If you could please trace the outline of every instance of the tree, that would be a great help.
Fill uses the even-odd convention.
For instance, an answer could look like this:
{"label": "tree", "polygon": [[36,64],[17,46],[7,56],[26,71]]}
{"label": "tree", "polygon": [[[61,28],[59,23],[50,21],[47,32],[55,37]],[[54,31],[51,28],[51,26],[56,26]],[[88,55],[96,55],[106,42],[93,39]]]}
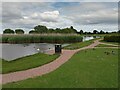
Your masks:
{"label": "tree", "polygon": [[93,34],[91,32],[87,32],[87,34]]}
{"label": "tree", "polygon": [[28,32],[30,33],[28,34],[37,34],[38,32],[34,30],[32,30]]}
{"label": "tree", "polygon": [[105,34],[109,34],[109,32],[105,32]]}
{"label": "tree", "polygon": [[81,31],[78,33],[83,34],[84,33],[83,30],[79,30]]}
{"label": "tree", "polygon": [[72,25],[70,28],[70,29],[74,29]]}
{"label": "tree", "polygon": [[75,27],[71,26],[70,29],[71,29],[71,33],[77,33],[77,30],[73,28]]}
{"label": "tree", "polygon": [[38,25],[39,26],[35,26],[34,28],[36,32],[41,33],[47,33],[48,31],[47,27],[46,26]]}
{"label": "tree", "polygon": [[62,28],[62,33],[70,33],[72,32],[68,29],[70,28],[64,28],[63,30]]}
{"label": "tree", "polygon": [[74,29],[68,28],[64,28],[63,30],[62,28],[62,33],[76,33],[78,32]]}
{"label": "tree", "polygon": [[16,29],[15,32],[17,34],[24,34],[24,30],[20,29]]}
{"label": "tree", "polygon": [[51,28],[51,29],[48,30],[48,33],[55,33],[55,30]]}
{"label": "tree", "polygon": [[62,33],[61,29],[60,28],[56,28],[55,31],[55,33]]}
{"label": "tree", "polygon": [[95,30],[94,29],[93,34],[97,34],[98,32],[99,31]]}
{"label": "tree", "polygon": [[99,33],[101,34],[105,34],[105,32],[101,30]]}
{"label": "tree", "polygon": [[120,33],[120,30],[118,30],[118,33]]}
{"label": "tree", "polygon": [[84,34],[89,34],[86,32],[84,32]]}
{"label": "tree", "polygon": [[114,32],[110,32],[113,33],[118,33],[116,31],[112,31]]}
{"label": "tree", "polygon": [[3,34],[14,34],[14,31],[10,29],[5,29],[3,32]]}

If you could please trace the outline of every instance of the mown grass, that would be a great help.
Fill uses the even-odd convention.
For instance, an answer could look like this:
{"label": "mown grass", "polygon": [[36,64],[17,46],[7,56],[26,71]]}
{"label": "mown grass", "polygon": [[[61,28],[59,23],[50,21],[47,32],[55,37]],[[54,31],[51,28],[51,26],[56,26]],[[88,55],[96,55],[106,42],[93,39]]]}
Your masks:
{"label": "mown grass", "polygon": [[[31,78],[26,80],[21,81],[7,84],[3,85],[3,88],[117,88],[118,86],[118,50],[116,49],[107,49],[109,48],[104,49],[100,48],[102,49],[91,49],[83,51],[81,51],[73,56],[71,59],[59,68],[56,70],[48,74],[44,75],[40,77]],[[108,55],[107,55],[103,52],[107,52],[106,51],[111,53]],[[114,55],[110,52],[114,51],[115,53]]]}
{"label": "mown grass", "polygon": [[2,59],[0,57],[0,73],[2,73]]}
{"label": "mown grass", "polygon": [[109,42],[102,40],[100,42],[111,44],[118,45],[120,44],[117,42]]}
{"label": "mown grass", "polygon": [[23,43],[68,43],[81,42],[83,38],[81,36],[74,34],[69,34],[63,35],[65,34],[61,35],[63,34],[42,34],[44,35],[40,34],[41,35],[37,34],[35,35],[31,35],[27,34],[29,35],[2,35],[2,43],[10,43],[14,44]]}
{"label": "mown grass", "polygon": [[37,67],[50,62],[56,59],[59,55],[55,54],[53,55],[49,55],[41,53],[37,53],[39,54],[36,54],[28,56],[22,58],[16,59],[12,61],[7,61],[3,60],[2,63],[2,73],[7,73],[19,71],[23,70],[27,70],[28,69]]}
{"label": "mown grass", "polygon": [[72,50],[81,48],[89,45],[93,43],[94,40],[97,40],[95,39],[94,39],[87,41],[83,42],[73,43],[69,45],[64,47],[64,49],[68,49]]}
{"label": "mown grass", "polygon": [[102,44],[100,44],[95,47],[117,47],[119,46],[108,45]]}

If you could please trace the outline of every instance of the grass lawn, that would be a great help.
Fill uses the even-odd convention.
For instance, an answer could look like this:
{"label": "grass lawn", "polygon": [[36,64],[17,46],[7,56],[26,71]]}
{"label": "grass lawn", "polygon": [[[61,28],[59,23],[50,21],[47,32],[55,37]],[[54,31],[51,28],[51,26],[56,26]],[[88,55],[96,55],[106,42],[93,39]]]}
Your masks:
{"label": "grass lawn", "polygon": [[101,42],[111,44],[118,45],[120,43],[116,42],[107,42],[103,40],[99,41]]}
{"label": "grass lawn", "polygon": [[2,59],[0,57],[0,74],[2,71]]}
{"label": "grass lawn", "polygon": [[68,49],[72,50],[81,48],[89,45],[93,43],[94,40],[97,40],[95,39],[94,39],[87,41],[83,42],[75,43],[69,45],[65,47],[64,48],[64,49]]}
{"label": "grass lawn", "polygon": [[102,44],[100,44],[95,47],[117,47],[119,46],[108,45]]}
{"label": "grass lawn", "polygon": [[2,73],[6,73],[18,71],[25,70],[32,68],[37,67],[50,62],[56,59],[59,55],[54,54],[56,55],[50,55],[39,53],[37,54],[31,55],[26,57],[20,58],[13,61],[4,61],[3,59],[2,64]]}
{"label": "grass lawn", "polygon": [[[59,68],[56,70],[48,74],[44,75],[40,77],[31,78],[26,80],[21,81],[7,84],[3,85],[3,88],[116,88],[118,85],[118,50],[116,49],[112,49],[108,48],[104,49],[101,48],[100,50],[99,48],[94,50],[92,49],[87,50],[83,51],[79,51],[81,52],[75,54],[71,59]],[[106,55],[104,52],[106,51],[110,52],[113,51],[115,52],[114,56],[111,52],[109,55]]]}

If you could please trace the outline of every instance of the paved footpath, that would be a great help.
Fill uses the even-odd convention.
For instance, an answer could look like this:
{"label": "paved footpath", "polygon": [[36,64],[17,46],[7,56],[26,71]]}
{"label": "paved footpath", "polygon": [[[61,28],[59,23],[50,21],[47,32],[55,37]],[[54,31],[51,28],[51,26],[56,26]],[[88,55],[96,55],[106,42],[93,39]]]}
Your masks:
{"label": "paved footpath", "polygon": [[[12,82],[16,82],[22,80],[28,79],[29,78],[33,78],[38,76],[42,76],[43,75],[51,72],[55,70],[61,66],[63,64],[69,60],[76,52],[86,49],[93,48],[99,44],[100,44],[99,40],[94,41],[91,45],[75,50],[62,50],[62,54],[59,56],[61,57],[59,57],[55,60],[54,61],[39,67],[34,68],[22,71],[12,72],[13,73],[4,74],[0,75],[1,80],[2,78],[1,83],[4,84]],[[51,53],[53,53],[52,51]]]}

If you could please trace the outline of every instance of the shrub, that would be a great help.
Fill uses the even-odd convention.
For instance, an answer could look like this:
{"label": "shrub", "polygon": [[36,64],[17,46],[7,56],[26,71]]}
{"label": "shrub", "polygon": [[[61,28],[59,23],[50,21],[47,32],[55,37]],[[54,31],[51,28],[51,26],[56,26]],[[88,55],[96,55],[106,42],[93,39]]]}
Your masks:
{"label": "shrub", "polygon": [[104,37],[104,41],[111,42],[120,42],[120,36],[118,35],[114,36],[116,35],[111,35],[113,36],[106,36]]}

